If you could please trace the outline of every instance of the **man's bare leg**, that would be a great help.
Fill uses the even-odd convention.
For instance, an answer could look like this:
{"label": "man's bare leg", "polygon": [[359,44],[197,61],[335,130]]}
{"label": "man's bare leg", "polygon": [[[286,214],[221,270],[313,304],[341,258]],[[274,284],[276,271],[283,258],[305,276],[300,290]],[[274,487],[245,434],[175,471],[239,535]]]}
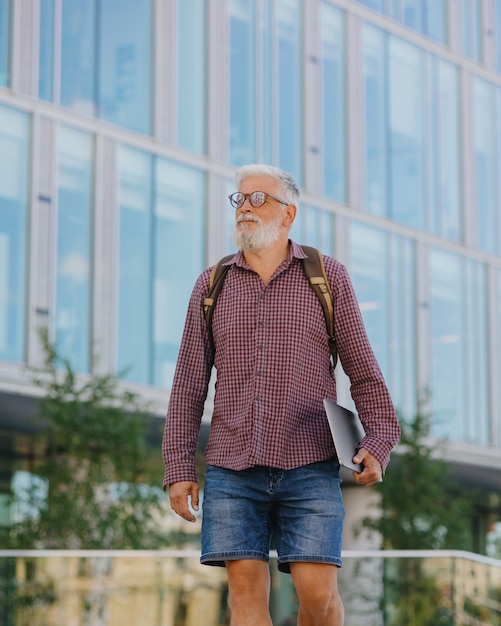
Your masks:
{"label": "man's bare leg", "polygon": [[337,567],[333,565],[320,563],[308,563],[299,562],[290,564],[292,577],[299,601],[298,626],[344,626],[344,608],[338,591],[337,576]]}
{"label": "man's bare leg", "polygon": [[229,600],[231,615],[230,626],[273,626],[269,612],[270,576],[268,562],[256,560],[238,560],[236,561],[226,561],[229,589]]}

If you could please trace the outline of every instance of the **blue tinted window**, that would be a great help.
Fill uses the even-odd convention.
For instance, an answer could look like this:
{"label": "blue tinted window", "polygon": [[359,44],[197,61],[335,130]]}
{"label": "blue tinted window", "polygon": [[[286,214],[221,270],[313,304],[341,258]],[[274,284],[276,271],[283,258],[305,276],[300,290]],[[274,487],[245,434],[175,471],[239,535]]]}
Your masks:
{"label": "blue tinted window", "polygon": [[433,427],[435,436],[487,443],[488,428],[487,374],[486,291],[484,269],[480,264],[462,259],[455,255],[434,249],[430,256],[431,302],[431,382],[430,397],[432,405]]}
{"label": "blue tinted window", "polygon": [[152,335],[153,385],[165,388],[171,385],[189,298],[196,278],[205,265],[205,177],[200,171],[159,158],[156,162],[155,174],[154,225],[152,247],[154,252],[153,261],[152,290],[153,300]]}
{"label": "blue tinted window", "polygon": [[496,65],[498,72],[501,72],[501,0],[494,0],[495,20],[495,41]]}
{"label": "blue tinted window", "polygon": [[390,171],[389,189],[390,193],[390,216],[400,222],[419,228],[424,227],[425,181],[424,165],[425,161],[424,130],[424,117],[423,68],[419,49],[396,38],[389,38],[389,90],[388,119]]}
{"label": "blue tinted window", "polygon": [[487,292],[485,267],[480,263],[469,260],[464,260],[464,277],[463,298],[465,314],[464,329],[466,356],[465,367],[466,371],[465,377],[468,382],[465,434],[467,440],[485,444],[489,443],[489,429],[488,425],[489,415],[488,386],[488,346],[490,342],[487,329]]}
{"label": "blue tinted window", "polygon": [[147,384],[151,378],[150,358],[151,328],[151,295],[152,253],[151,249],[152,229],[153,157],[147,153],[122,147],[120,151],[119,166],[119,192],[120,220],[119,239],[120,245],[119,268],[119,312],[118,335],[118,361],[120,370],[126,370],[125,379]]}
{"label": "blue tinted window", "polygon": [[257,89],[256,85],[255,54],[255,2],[251,0],[231,0],[230,7],[230,161],[235,165],[256,162],[255,138],[256,132],[256,97]]}
{"label": "blue tinted window", "polygon": [[345,91],[344,54],[344,25],[342,12],[331,5],[323,2],[321,12],[322,63],[323,125],[323,139],[324,191],[325,195],[341,202],[345,201],[345,129],[346,125],[345,106],[346,95]]}
{"label": "blue tinted window", "polygon": [[300,0],[279,0],[262,2],[239,0],[230,0],[230,128],[229,151],[230,160],[235,166],[248,162],[271,162],[292,173],[300,182],[302,178],[302,38],[302,9]]}
{"label": "blue tinted window", "polygon": [[100,0],[98,46],[99,53],[98,114],[100,118],[135,131],[149,134],[151,125],[152,79],[152,11],[151,0]]}
{"label": "blue tinted window", "polygon": [[177,5],[178,13],[178,73],[177,142],[182,147],[195,152],[202,153],[206,151],[207,101],[206,88],[207,67],[206,62],[207,55],[206,14],[206,0],[184,0]]}
{"label": "blue tinted window", "polygon": [[434,434],[439,437],[462,439],[463,433],[465,399],[463,395],[464,386],[463,365],[466,356],[465,351],[462,318],[462,304],[461,265],[459,257],[440,251],[432,251],[430,261],[431,297],[431,393],[433,425]]}
{"label": "blue tinted window", "polygon": [[188,300],[195,280],[205,264],[205,229],[204,218],[205,196],[205,178],[201,172],[130,148],[121,148],[119,161],[120,213],[118,361],[120,371],[125,371],[125,379],[165,387],[171,384],[182,332]]}
{"label": "blue tinted window", "polygon": [[391,37],[372,27],[364,26],[365,129],[366,133],[366,207],[368,211],[380,215],[385,215],[413,227],[423,228],[425,224],[425,202],[426,192],[425,157],[424,92],[422,55],[419,49],[399,39]]}
{"label": "blue tinted window", "polygon": [[302,137],[303,133],[302,122],[303,81],[302,74],[302,63],[303,65],[301,34],[302,28],[302,6],[300,0],[277,0],[278,60],[278,113],[277,122],[279,130],[278,143],[278,166],[293,174],[300,184],[302,179]]}
{"label": "blue tinted window", "polygon": [[414,242],[405,237],[389,236],[387,255],[388,268],[387,272],[390,285],[390,300],[388,304],[390,342],[387,348],[389,355],[390,366],[388,383],[391,387],[393,401],[403,416],[410,418],[416,414],[418,398],[416,362],[416,328],[415,267],[416,263],[414,247]]}
{"label": "blue tinted window", "polygon": [[445,0],[404,0],[404,23],[409,27],[441,43],[445,43],[446,39],[445,33],[446,31],[446,18]]}
{"label": "blue tinted window", "polygon": [[5,86],[9,85],[10,79],[10,8],[10,0],[0,0],[0,86]]}
{"label": "blue tinted window", "polygon": [[365,100],[365,166],[366,170],[365,183],[365,205],[368,212],[381,216],[385,216],[388,209],[387,189],[388,185],[388,148],[386,127],[387,123],[387,79],[386,46],[387,40],[385,34],[378,29],[365,26],[363,32],[363,49]]}
{"label": "blue tinted window", "polygon": [[151,0],[64,0],[62,7],[61,80],[61,104],[84,114],[95,115],[110,122],[144,133],[149,133],[151,125],[152,79],[151,75],[152,15]]}
{"label": "blue tinted window", "polygon": [[61,357],[70,359],[77,372],[88,372],[90,367],[90,346],[91,232],[93,200],[93,142],[90,135],[67,127],[59,127],[57,153],[58,196],[57,241],[56,318],[56,344]]}
{"label": "blue tinted window", "polygon": [[367,6],[367,7],[380,12],[383,13],[384,11],[384,0],[356,0],[361,4]]}
{"label": "blue tinted window", "polygon": [[53,93],[54,35],[54,0],[40,0],[40,28],[39,35],[40,39],[39,46],[39,97],[44,100],[52,101],[53,97]]}
{"label": "blue tinted window", "polygon": [[298,207],[296,218],[290,232],[290,237],[298,243],[317,247],[325,254],[334,255],[334,218],[333,214],[313,206],[302,205]]}
{"label": "blue tinted window", "polygon": [[271,1],[268,0],[262,4],[260,19],[261,27],[261,44],[263,63],[262,62],[262,71],[261,100],[259,101],[262,112],[262,120],[260,124],[263,128],[259,138],[261,142],[261,148],[259,156],[265,164],[274,162],[273,155],[273,134],[272,129],[274,126],[273,104],[274,82],[273,57],[272,52],[274,48],[271,32],[273,32],[273,21],[272,17],[273,9]]}
{"label": "blue tinted window", "polygon": [[494,116],[495,106],[495,93],[493,85],[482,79],[474,78],[474,143],[476,170],[476,207],[477,229],[477,245],[482,249],[488,252],[499,251],[499,213],[496,200],[497,188],[496,184],[497,160],[497,140]]}
{"label": "blue tinted window", "polygon": [[462,240],[462,219],[460,185],[460,163],[461,151],[459,132],[459,109],[458,96],[459,90],[457,70],[455,66],[441,59],[431,57],[429,69],[430,108],[429,123],[429,145],[428,156],[430,160],[429,175],[431,179],[430,184],[429,206],[431,211],[430,222],[431,230],[437,234],[455,241]]}
{"label": "blue tinted window", "polygon": [[481,61],[481,9],[480,0],[461,0],[462,36],[462,50],[464,55],[471,58],[476,61]]}
{"label": "blue tinted window", "polygon": [[440,43],[446,43],[446,4],[447,0],[356,0],[360,3],[374,10],[387,15],[391,18],[403,23],[410,28]]}
{"label": "blue tinted window", "polygon": [[60,99],[62,105],[88,115],[94,115],[95,111],[96,89],[96,57],[97,45],[95,29],[96,21],[96,0],[65,0],[62,4],[61,65],[60,88]]}
{"label": "blue tinted window", "polygon": [[377,358],[390,389],[397,408],[407,417],[413,417],[416,407],[416,376],[415,363],[416,357],[415,334],[415,287],[413,279],[415,261],[412,243],[407,239],[389,235],[383,231],[362,224],[352,223],[350,229],[350,245],[351,257],[350,272],[363,316],[368,335]]}
{"label": "blue tinted window", "polygon": [[25,311],[27,236],[27,206],[29,194],[29,180],[28,176],[29,158],[29,133],[28,116],[11,108],[0,106],[0,184],[0,360],[22,361],[24,357],[25,333]]}

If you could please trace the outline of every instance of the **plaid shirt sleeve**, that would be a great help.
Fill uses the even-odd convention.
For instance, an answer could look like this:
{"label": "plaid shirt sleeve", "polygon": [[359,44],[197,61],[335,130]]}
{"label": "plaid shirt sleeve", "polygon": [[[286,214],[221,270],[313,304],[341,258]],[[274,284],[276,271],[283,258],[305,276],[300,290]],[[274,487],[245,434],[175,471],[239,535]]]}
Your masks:
{"label": "plaid shirt sleeve", "polygon": [[378,460],[383,470],[388,466],[391,450],[398,442],[400,435],[400,428],[390,395],[368,338],[356,296],[346,268],[341,264],[329,257],[324,257],[326,271],[333,292],[334,306],[335,333],[340,361],[351,382],[351,392],[357,411],[367,433],[360,446],[366,449]]}
{"label": "plaid shirt sleeve", "polygon": [[193,289],[189,304],[166,418],[162,447],[165,470],[163,485],[164,489],[170,484],[181,481],[196,481],[195,457],[203,412],[213,363],[213,358],[203,313],[202,302],[208,290],[210,270],[205,270],[198,279]]}

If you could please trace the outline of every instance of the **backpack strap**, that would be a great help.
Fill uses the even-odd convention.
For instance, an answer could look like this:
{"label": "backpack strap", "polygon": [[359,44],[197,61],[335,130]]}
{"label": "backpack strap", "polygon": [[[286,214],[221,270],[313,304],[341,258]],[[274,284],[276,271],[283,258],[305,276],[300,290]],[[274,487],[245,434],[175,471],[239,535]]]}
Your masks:
{"label": "backpack strap", "polygon": [[217,264],[214,265],[211,271],[209,281],[209,291],[208,295],[203,302],[203,310],[209,336],[210,343],[213,353],[215,349],[212,330],[212,318],[214,310],[214,306],[216,302],[224,282],[228,270],[230,266],[224,264],[235,256],[234,254],[230,254],[219,260]]}
{"label": "backpack strap", "polygon": [[302,259],[304,272],[317,296],[319,300],[323,310],[326,326],[329,337],[329,347],[334,367],[337,362],[337,348],[335,336],[334,321],[333,299],[328,279],[327,278],[322,253],[316,248],[302,245],[301,247],[307,256],[305,259]]}

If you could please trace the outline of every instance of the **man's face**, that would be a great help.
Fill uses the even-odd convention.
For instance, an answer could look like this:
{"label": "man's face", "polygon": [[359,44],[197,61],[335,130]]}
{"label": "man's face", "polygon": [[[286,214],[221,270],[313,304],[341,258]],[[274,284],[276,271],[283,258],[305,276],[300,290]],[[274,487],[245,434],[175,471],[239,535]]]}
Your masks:
{"label": "man's face", "polygon": [[[265,203],[259,207],[252,207],[247,196],[244,205],[236,210],[236,221],[233,236],[236,245],[243,250],[256,250],[266,248],[277,241],[285,227],[288,232],[288,227],[284,222],[284,216],[287,206],[270,197],[266,198]],[[261,191],[280,198],[278,183],[272,178],[265,176],[257,176],[248,178],[242,182],[239,191],[244,194],[249,194],[255,191]]]}

